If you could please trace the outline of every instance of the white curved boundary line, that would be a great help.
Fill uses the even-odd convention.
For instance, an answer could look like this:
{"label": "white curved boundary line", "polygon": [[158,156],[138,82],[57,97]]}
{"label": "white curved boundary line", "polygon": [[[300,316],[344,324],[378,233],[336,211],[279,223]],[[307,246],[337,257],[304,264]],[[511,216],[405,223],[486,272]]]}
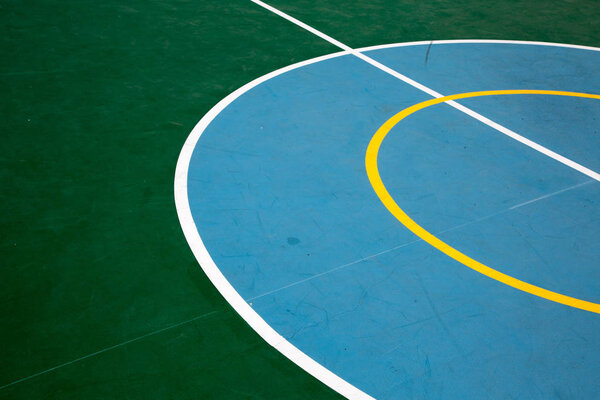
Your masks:
{"label": "white curved boundary line", "polygon": [[595,51],[600,51],[600,48],[578,45],[547,42],[533,41],[503,40],[471,39],[458,39],[454,40],[449,40],[421,41],[401,43],[395,43],[365,47],[356,49],[357,51],[362,52],[398,47],[419,45],[440,44],[463,44],[461,43],[475,44],[479,43],[484,44],[507,44],[530,45],[535,45],[553,47],[559,47]]}
{"label": "white curved boundary line", "polygon": [[219,113],[238,97],[252,88],[278,75],[303,66],[342,55],[347,53],[345,52],[331,54],[291,65],[273,72],[257,79],[243,86],[223,99],[206,114],[195,127],[184,144],[177,163],[175,178],[175,201],[178,215],[186,238],[198,262],[210,280],[226,300],[245,321],[268,343],[303,369],[340,394],[350,399],[364,399],[374,400],[372,397],[361,391],[321,365],[294,346],[279,334],[270,326],[252,309],[227,280],[218,268],[210,256],[200,237],[192,216],[187,195],[187,179],[190,160],[197,141],[205,129]]}
{"label": "white curved boundary line", "polygon": [[[246,92],[264,82],[282,74],[301,67],[329,59],[352,54],[352,51],[341,51],[290,65],[272,72],[256,79],[241,87],[220,101],[197,123],[184,144],[178,159],[175,173],[174,192],[176,207],[181,226],[187,241],[202,269],[213,284],[226,300],[245,321],[268,343],[293,362],[310,374],[346,398],[360,400],[375,400],[370,396],[335,374],[311,358],[289,342],[264,321],[257,312],[250,307],[224,276],[214,262],[203,243],[192,216],[188,198],[187,183],[189,164],[196,145],[203,132],[219,113],[235,100]],[[381,45],[366,47],[354,50],[360,52],[398,47],[435,44],[475,43],[492,43],[538,45],[573,48],[587,50],[600,51],[600,48],[565,44],[524,41],[492,40],[445,40],[441,41],[423,41]]]}

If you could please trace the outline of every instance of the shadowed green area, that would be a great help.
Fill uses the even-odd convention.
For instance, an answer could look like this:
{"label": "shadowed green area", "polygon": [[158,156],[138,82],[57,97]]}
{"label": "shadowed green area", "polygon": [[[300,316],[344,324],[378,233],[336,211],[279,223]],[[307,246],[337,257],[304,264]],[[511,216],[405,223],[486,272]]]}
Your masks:
{"label": "shadowed green area", "polygon": [[[216,398],[336,398],[335,394],[268,346],[230,308],[200,270],[181,232],[173,201],[173,175],[180,148],[196,122],[220,99],[252,79],[294,62],[337,51],[333,46],[247,1],[210,2],[206,1],[50,1],[6,0],[0,3],[2,23],[0,81],[2,90],[3,144],[0,148],[1,216],[0,335],[0,387],[66,363],[70,364],[0,389],[1,398]],[[296,17],[354,47],[404,41],[461,38],[493,38],[550,41],[600,46],[600,8],[595,1],[543,2],[519,1],[347,2],[303,1],[271,3]]]}

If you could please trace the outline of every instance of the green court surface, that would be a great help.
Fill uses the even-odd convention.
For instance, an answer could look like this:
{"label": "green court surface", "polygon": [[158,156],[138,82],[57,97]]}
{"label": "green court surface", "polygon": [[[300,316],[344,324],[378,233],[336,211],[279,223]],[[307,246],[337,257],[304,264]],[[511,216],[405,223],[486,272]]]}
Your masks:
{"label": "green court surface", "polygon": [[[338,394],[312,377],[262,340],[225,301],[200,269],[183,235],[173,200],[173,182],[177,157],[192,128],[211,107],[238,87],[283,66],[339,50],[331,44],[246,0],[219,2],[197,1],[4,1],[0,3],[2,18],[2,63],[0,70],[2,93],[3,142],[0,151],[2,195],[0,302],[1,333],[0,398],[31,399],[159,398],[212,399],[340,398]],[[504,39],[542,41],[600,47],[600,7],[597,1],[388,1],[301,1],[268,3],[354,48],[381,44],[438,39]]]}

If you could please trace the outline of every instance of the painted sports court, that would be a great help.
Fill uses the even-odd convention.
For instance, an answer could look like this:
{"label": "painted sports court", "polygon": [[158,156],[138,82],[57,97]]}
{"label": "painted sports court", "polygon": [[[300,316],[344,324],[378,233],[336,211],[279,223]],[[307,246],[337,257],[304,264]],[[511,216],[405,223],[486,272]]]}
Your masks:
{"label": "painted sports court", "polygon": [[122,398],[593,399],[600,395],[600,185],[600,8],[593,2],[373,2],[247,2],[5,3],[4,8],[3,116],[5,121],[3,182],[2,363],[1,398]]}

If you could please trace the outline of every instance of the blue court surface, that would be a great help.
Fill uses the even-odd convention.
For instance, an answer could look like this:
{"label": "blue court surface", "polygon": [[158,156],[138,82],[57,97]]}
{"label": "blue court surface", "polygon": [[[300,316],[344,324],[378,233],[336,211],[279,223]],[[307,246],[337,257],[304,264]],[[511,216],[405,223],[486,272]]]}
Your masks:
{"label": "blue court surface", "polygon": [[[495,271],[537,288],[533,292],[509,285],[477,271],[419,237],[387,208],[369,179],[365,165],[367,146],[384,123],[404,109],[431,99],[431,95],[347,53],[339,53],[283,69],[246,86],[223,101],[200,122],[186,143],[180,162],[178,209],[186,235],[202,267],[240,314],[267,340],[298,364],[333,387],[324,371],[358,390],[356,397],[387,399],[499,399],[598,398],[600,391],[600,204],[600,100],[596,98],[540,94],[489,95],[458,100],[461,105],[577,164],[574,168],[516,140],[445,102],[414,112],[392,127],[379,148],[377,164],[381,179],[394,202],[419,226],[452,248]],[[478,91],[509,90],[538,90],[600,94],[600,50],[528,43],[464,41],[383,46],[361,51],[376,61],[445,96]],[[567,301],[553,301],[554,294]]]}

